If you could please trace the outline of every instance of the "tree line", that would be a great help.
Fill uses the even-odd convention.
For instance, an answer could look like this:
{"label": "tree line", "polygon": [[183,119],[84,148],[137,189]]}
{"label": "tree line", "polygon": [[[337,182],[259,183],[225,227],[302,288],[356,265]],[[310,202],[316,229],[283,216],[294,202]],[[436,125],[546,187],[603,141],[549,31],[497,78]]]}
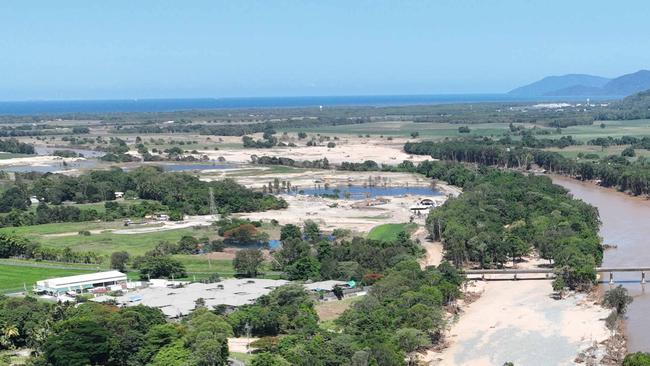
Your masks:
{"label": "tree line", "polygon": [[104,258],[96,253],[91,251],[81,252],[83,251],[73,251],[68,247],[60,249],[56,248],[44,247],[37,243],[30,241],[23,237],[10,233],[0,232],[0,258],[11,258],[16,257],[37,260],[64,262],[71,263],[101,264]]}
{"label": "tree line", "polygon": [[23,143],[14,138],[8,139],[0,139],[0,151],[5,152],[23,154],[35,154],[35,150],[32,144]]}
{"label": "tree line", "polygon": [[583,180],[598,180],[601,186],[616,188],[621,191],[629,192],[635,195],[650,194],[650,165],[645,157],[640,157],[633,161],[628,160],[624,156],[610,155],[598,160],[580,160],[564,157],[560,153],[510,145],[500,141],[496,141],[485,138],[481,140],[451,140],[440,142],[425,142],[407,143],[404,147],[405,151],[411,154],[428,155],[438,159],[492,166],[525,170],[530,169],[535,164],[549,172],[565,175]]}
{"label": "tree line", "polygon": [[[219,181],[205,182],[190,174],[174,172],[165,172],[159,167],[141,167],[128,172],[118,168],[105,171],[93,171],[73,178],[62,174],[40,173],[17,174],[15,186],[4,192],[0,198],[0,209],[5,212],[13,210],[24,211],[29,208],[29,196],[34,196],[47,205],[59,205],[67,201],[78,203],[98,202],[115,200],[115,192],[124,192],[125,196],[155,201],[166,207],[171,214],[180,217],[184,214],[193,215],[204,215],[210,213],[210,190],[219,213],[248,212],[285,208],[288,204],[283,199],[251,190],[229,179]],[[76,217],[76,213],[69,216]]]}
{"label": "tree line", "polygon": [[[23,209],[16,208],[16,205],[7,207],[7,204],[0,204],[0,212],[9,212],[5,215],[0,216],[0,227],[14,227],[36,225],[63,222],[84,222],[97,220],[108,221],[112,221],[124,218],[143,218],[147,215],[168,211],[167,207],[158,202],[154,201],[143,200],[136,203],[128,204],[122,204],[115,201],[108,201],[104,203],[104,210],[100,211],[95,208],[81,208],[75,205],[54,205],[41,202],[37,205],[35,210],[28,210],[26,204],[22,204]],[[183,218],[179,216],[173,217],[172,215],[171,219],[177,220]],[[22,199],[20,202],[30,202]]]}
{"label": "tree line", "polygon": [[604,148],[611,146],[630,145],[635,149],[650,149],[650,137],[646,136],[642,137],[626,136],[616,137],[608,136],[606,137],[600,137],[592,139],[587,142],[589,145],[593,145],[600,146]]}
{"label": "tree line", "polygon": [[177,121],[173,123],[163,125],[156,123],[125,127],[118,126],[120,133],[133,133],[150,134],[173,133],[197,133],[203,135],[232,136],[243,136],[263,132],[274,129],[301,128],[306,128],[318,126],[331,126],[367,123],[371,119],[363,117],[333,117],[324,116],[315,118],[287,119],[273,122],[241,123],[207,123],[195,124]]}

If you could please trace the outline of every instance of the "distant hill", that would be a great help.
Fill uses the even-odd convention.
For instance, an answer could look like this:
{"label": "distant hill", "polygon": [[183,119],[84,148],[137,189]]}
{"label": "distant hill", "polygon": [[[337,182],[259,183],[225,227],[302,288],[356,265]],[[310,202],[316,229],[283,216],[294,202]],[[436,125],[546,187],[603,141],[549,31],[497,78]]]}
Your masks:
{"label": "distant hill", "polygon": [[650,71],[646,70],[641,70],[634,73],[624,75],[612,80],[605,85],[604,89],[607,95],[620,95],[625,96],[629,95],[650,89]]}
{"label": "distant hill", "polygon": [[565,88],[554,90],[550,92],[547,92],[542,95],[547,96],[572,96],[576,95],[580,96],[589,95],[601,95],[603,91],[602,87],[591,86],[577,85],[572,85],[572,86]]}
{"label": "distant hill", "polygon": [[567,74],[569,75],[555,76],[549,76],[530,84],[512,90],[507,94],[523,96],[538,96],[551,95],[558,91],[578,87],[584,87],[601,88],[610,81],[610,79],[593,75],[581,74]]}
{"label": "distant hill", "polygon": [[600,111],[596,118],[598,120],[625,120],[646,119],[650,118],[650,90],[646,90],[626,97],[622,99],[613,102],[606,108]]}
{"label": "distant hill", "polygon": [[541,80],[528,85],[517,88],[508,93],[512,95],[525,96],[583,96],[587,97],[592,96],[626,96],[646,90],[650,89],[650,71],[646,70],[641,70],[634,73],[626,74],[613,79],[609,79],[597,76],[580,74],[572,74],[568,75],[547,77]]}

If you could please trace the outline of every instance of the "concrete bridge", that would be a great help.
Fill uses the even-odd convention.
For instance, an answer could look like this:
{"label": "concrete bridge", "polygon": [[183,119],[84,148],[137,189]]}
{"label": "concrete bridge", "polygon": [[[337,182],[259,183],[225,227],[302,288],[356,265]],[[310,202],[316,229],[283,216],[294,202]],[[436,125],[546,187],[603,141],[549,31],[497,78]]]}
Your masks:
{"label": "concrete bridge", "polygon": [[[518,275],[533,274],[544,274],[546,279],[555,278],[554,269],[552,268],[536,268],[534,269],[471,269],[463,271],[469,278],[476,279],[471,275],[480,275],[480,280],[486,280],[485,275],[495,274],[502,275],[513,275],[512,280],[529,279],[540,279],[539,277],[533,278],[518,278]],[[614,273],[621,272],[635,272],[640,273],[640,283],[645,284],[646,282],[646,272],[650,272],[650,267],[598,267],[595,271],[599,274],[609,273],[609,283],[614,283]]]}

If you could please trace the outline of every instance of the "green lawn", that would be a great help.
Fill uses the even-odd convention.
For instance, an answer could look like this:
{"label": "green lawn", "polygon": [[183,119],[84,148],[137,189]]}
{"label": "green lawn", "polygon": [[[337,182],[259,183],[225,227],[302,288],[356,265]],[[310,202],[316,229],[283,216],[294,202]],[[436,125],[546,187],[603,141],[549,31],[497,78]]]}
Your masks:
{"label": "green lawn", "polygon": [[[108,262],[101,265],[71,264],[64,263],[40,262],[25,260],[3,259],[0,263],[0,293],[24,291],[23,283],[29,291],[36,281],[49,278],[75,275],[108,270]],[[222,277],[233,277],[235,273],[231,260],[208,260],[202,257],[187,255],[175,255],[174,258],[178,259],[186,266],[187,276],[179,279],[192,281],[207,278],[213,273],[217,273]],[[135,271],[127,271],[127,277],[132,280],[140,280],[139,273]],[[267,277],[278,277],[273,272],[269,272]],[[57,268],[59,267],[70,267],[68,268]]]}
{"label": "green lawn", "polygon": [[15,232],[16,234],[25,235],[29,237],[37,237],[45,235],[68,233],[75,233],[84,230],[95,230],[118,229],[123,229],[125,225],[120,221],[114,221],[112,222],[81,222],[59,223],[55,223],[38,225],[2,228],[0,232]]}
{"label": "green lawn", "polygon": [[14,266],[0,263],[0,293],[15,292],[23,291],[25,286],[29,291],[36,282],[36,281],[54,277],[68,276],[96,272],[92,270],[79,270],[71,269],[49,268],[41,268],[22,266]]}
{"label": "green lawn", "polygon": [[[171,230],[138,234],[117,234],[109,232],[94,233],[95,230],[99,231],[110,229],[124,229],[122,222],[84,222],[82,223],[71,223],[49,224],[0,229],[2,231],[15,232],[39,243],[46,247],[64,248],[68,247],[76,251],[93,251],[101,255],[107,256],[116,251],[125,250],[133,256],[140,255],[153,248],[158,243],[162,241],[177,242],[183,235],[189,235],[197,237],[213,235],[213,230],[206,228],[195,229],[189,228]],[[82,230],[88,230],[94,232],[89,236],[75,235]],[[73,235],[56,236],[56,234],[71,233]]]}
{"label": "green lawn", "polygon": [[368,233],[368,239],[377,240],[390,241],[395,240],[400,232],[404,231],[408,234],[412,233],[417,227],[417,224],[411,223],[405,223],[403,224],[384,224],[376,226]]}

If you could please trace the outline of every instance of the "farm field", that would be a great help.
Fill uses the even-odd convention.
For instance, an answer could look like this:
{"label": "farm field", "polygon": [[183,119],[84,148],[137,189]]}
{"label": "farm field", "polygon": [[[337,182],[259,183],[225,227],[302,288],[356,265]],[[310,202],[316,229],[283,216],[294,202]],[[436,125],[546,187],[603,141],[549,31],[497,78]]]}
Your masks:
{"label": "farm field", "polygon": [[[509,123],[480,123],[476,124],[450,123],[437,123],[402,121],[394,121],[392,122],[375,122],[351,125],[321,126],[309,128],[281,129],[281,131],[294,132],[303,131],[309,133],[352,135],[360,135],[410,136],[410,132],[419,132],[420,138],[437,138],[471,136],[497,136],[509,131]],[[639,136],[650,135],[650,120],[624,120],[620,121],[597,121],[590,125],[571,126],[563,129],[561,135],[544,135],[550,138],[571,135],[584,141],[598,137],[604,137],[608,136],[617,137],[627,135]],[[461,126],[470,126],[470,133],[459,133],[457,128]],[[515,125],[531,128],[537,125],[526,123]],[[605,124],[605,128],[600,127],[601,122]],[[536,126],[542,128],[546,127]]]}
{"label": "farm field", "polygon": [[[546,151],[554,151],[568,158],[577,158],[579,153],[586,154],[595,154],[602,158],[611,155],[620,155],[623,150],[630,145],[625,145],[611,146],[603,149],[599,146],[589,145],[573,145],[565,148],[547,148]],[[640,149],[635,149],[635,153],[637,157],[642,156],[646,157],[650,156],[650,150]]]}
{"label": "farm field", "polygon": [[[562,129],[562,135],[554,135],[559,137],[563,135],[570,135],[580,141],[587,141],[595,138],[611,136],[611,137],[632,136],[639,137],[646,136],[650,136],[650,120],[646,119],[642,120],[604,121],[597,121],[590,125],[572,126]],[[599,127],[602,122],[605,126],[605,128]]]}
{"label": "farm field", "polygon": [[[509,125],[505,123],[488,123],[470,124],[470,133],[458,133],[458,127],[466,125],[461,122],[457,124],[447,123],[435,123],[403,121],[395,121],[391,122],[375,122],[351,125],[321,126],[310,128],[282,129],[279,131],[296,132],[302,131],[312,134],[317,133],[331,135],[364,135],[378,136],[376,135],[409,137],[412,132],[418,132],[420,138],[431,139],[441,139],[447,137],[478,136],[499,136],[508,130]],[[535,125],[529,124],[526,124],[527,129]]]}

